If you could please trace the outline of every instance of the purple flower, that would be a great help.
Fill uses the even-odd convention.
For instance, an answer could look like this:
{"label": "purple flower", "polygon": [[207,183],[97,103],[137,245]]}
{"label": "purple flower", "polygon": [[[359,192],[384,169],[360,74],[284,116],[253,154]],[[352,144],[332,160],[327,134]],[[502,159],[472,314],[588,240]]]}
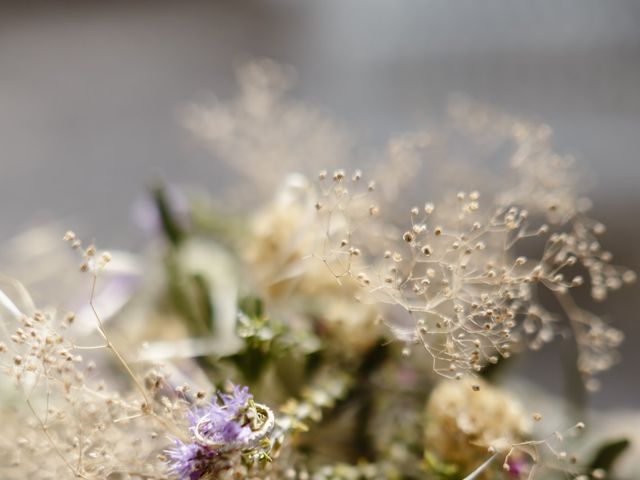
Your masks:
{"label": "purple flower", "polygon": [[200,433],[213,443],[228,444],[242,442],[251,432],[249,425],[242,425],[239,418],[242,411],[247,405],[252,396],[248,391],[248,387],[234,386],[231,394],[220,394],[219,399],[221,403],[215,400],[205,407],[197,410],[190,415],[191,425],[191,429],[195,434],[195,430],[199,425]]}
{"label": "purple flower", "polygon": [[[231,394],[221,394],[207,406],[193,410],[189,413],[190,429],[194,436],[193,443],[185,443],[179,440],[175,439],[175,447],[167,450],[171,471],[182,480],[198,480],[206,473],[214,470],[217,458],[222,456],[224,452],[238,448],[251,435],[251,430],[245,419],[241,418],[252,396],[246,387],[233,386]],[[218,448],[212,445],[221,445]]]}
{"label": "purple flower", "polygon": [[241,387],[237,385],[233,385],[232,394],[220,394],[220,397],[225,407],[237,414],[240,409],[245,408],[249,400],[253,398],[249,392],[248,387]]}
{"label": "purple flower", "polygon": [[206,447],[193,443],[185,443],[177,439],[175,441],[175,447],[165,450],[170,460],[170,470],[182,480],[198,480],[206,473],[216,455],[216,452]]}
{"label": "purple flower", "polygon": [[509,466],[508,472],[511,478],[519,479],[523,475],[525,474],[527,467],[527,462],[523,459],[512,459],[510,458],[507,462],[508,468]]}

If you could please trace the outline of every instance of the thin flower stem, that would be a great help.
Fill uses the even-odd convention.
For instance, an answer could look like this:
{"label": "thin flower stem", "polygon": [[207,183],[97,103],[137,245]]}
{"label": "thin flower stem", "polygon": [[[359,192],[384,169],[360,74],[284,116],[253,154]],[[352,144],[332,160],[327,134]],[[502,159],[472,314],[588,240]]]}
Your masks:
{"label": "thin flower stem", "polygon": [[478,478],[480,474],[482,474],[496,458],[498,454],[494,452],[494,454],[478,467],[472,472],[463,479],[464,480],[473,480]]}
{"label": "thin flower stem", "polygon": [[97,281],[97,275],[93,273],[92,280],[90,298],[89,303],[97,322],[99,331],[106,343],[106,347],[111,350],[133,381],[140,392],[144,400],[143,409],[147,410],[150,406],[150,402],[144,389],[136,377],[128,364],[116,348],[109,338],[107,334],[100,316],[98,313],[94,303],[96,283]]}

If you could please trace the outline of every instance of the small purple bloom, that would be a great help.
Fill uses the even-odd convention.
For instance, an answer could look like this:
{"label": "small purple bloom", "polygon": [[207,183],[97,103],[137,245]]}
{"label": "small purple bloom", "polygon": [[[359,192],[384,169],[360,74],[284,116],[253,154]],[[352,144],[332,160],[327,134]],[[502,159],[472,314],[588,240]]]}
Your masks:
{"label": "small purple bloom", "polygon": [[248,390],[248,387],[241,387],[237,385],[233,385],[233,389],[231,394],[220,394],[220,397],[225,407],[237,414],[240,409],[245,407],[247,403],[252,397]]}
{"label": "small purple bloom", "polygon": [[253,397],[249,393],[247,387],[234,386],[231,394],[220,394],[219,398],[222,403],[213,400],[209,405],[194,412],[190,416],[192,431],[200,424],[200,433],[204,434],[211,442],[220,444],[241,442],[245,438],[251,433],[249,426],[238,423],[240,413],[242,409],[246,407],[248,402]]}
{"label": "small purple bloom", "polygon": [[[213,468],[216,457],[226,450],[224,446],[229,445],[233,448],[245,441],[251,433],[250,427],[243,424],[242,414],[252,396],[246,387],[233,386],[231,394],[220,394],[218,399],[213,401],[207,406],[193,410],[189,413],[190,429],[196,438],[190,443],[185,443],[179,440],[175,440],[175,447],[166,451],[170,459],[171,471],[182,480],[197,480]],[[201,444],[196,437],[196,428],[200,435],[206,439],[210,444]],[[220,448],[213,447],[211,444],[219,444]]]}
{"label": "small purple bloom", "polygon": [[185,443],[176,439],[174,448],[166,450],[166,454],[170,457],[170,471],[183,480],[198,480],[206,473],[209,466],[216,455],[215,451],[194,443]]}
{"label": "small purple bloom", "polygon": [[522,459],[509,459],[507,463],[509,468],[508,472],[510,477],[517,479],[522,478],[520,477],[526,473],[527,465],[526,461]]}
{"label": "small purple bloom", "polygon": [[242,431],[242,427],[237,423],[233,421],[229,421],[221,427],[221,435],[224,441],[228,443],[234,442],[234,441],[238,440],[241,435]]}

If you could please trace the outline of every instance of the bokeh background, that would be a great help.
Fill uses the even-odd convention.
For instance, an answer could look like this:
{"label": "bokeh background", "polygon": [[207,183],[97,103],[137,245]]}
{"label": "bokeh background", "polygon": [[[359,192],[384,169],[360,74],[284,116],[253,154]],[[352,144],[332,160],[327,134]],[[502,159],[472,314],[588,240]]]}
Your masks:
{"label": "bokeh background", "polygon": [[[213,92],[222,99],[235,95],[234,65],[255,57],[267,57],[296,67],[299,76],[293,95],[321,106],[352,128],[365,143],[382,146],[390,135],[442,119],[449,96],[460,93],[513,114],[547,122],[554,130],[558,151],[574,154],[598,181],[592,191],[596,215],[609,226],[606,241],[619,262],[640,271],[640,3],[636,0],[410,0],[112,1],[84,1],[70,2],[2,2],[0,10],[0,242],[37,223],[57,218],[100,239],[100,244],[111,247],[140,247],[131,218],[131,206],[151,182],[161,177],[177,184],[200,183],[214,191],[224,185],[226,173],[180,124],[180,108]],[[593,406],[640,409],[640,357],[639,288],[634,286],[619,293],[602,310],[627,332],[623,363],[603,378],[604,389],[592,398]],[[553,368],[563,349],[556,346],[533,355],[521,367],[528,377],[554,391],[562,391],[562,376]]]}

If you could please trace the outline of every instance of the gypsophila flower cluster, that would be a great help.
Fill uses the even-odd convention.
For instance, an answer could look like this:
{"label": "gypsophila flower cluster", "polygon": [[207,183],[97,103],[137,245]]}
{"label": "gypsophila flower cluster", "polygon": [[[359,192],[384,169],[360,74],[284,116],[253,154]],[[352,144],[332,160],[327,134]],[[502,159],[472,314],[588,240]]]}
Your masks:
{"label": "gypsophila flower cluster", "polygon": [[[520,205],[483,207],[478,191],[456,193],[455,200],[444,204],[442,213],[429,201],[422,208],[412,207],[409,212],[410,224],[406,231],[398,231],[389,225],[386,236],[380,233],[379,207],[374,202],[366,207],[361,199],[375,190],[371,182],[365,190],[361,188],[359,171],[349,180],[343,171],[335,171],[330,188],[323,189],[318,216],[324,224],[327,237],[320,257],[337,279],[347,277],[358,280],[369,301],[401,307],[407,315],[385,322],[399,339],[409,344],[420,344],[432,356],[434,371],[451,378],[459,378],[466,372],[480,371],[486,363],[497,363],[500,357],[508,358],[514,349],[524,344],[535,350],[554,339],[560,328],[556,316],[550,313],[538,299],[540,289],[547,289],[555,295],[567,318],[579,350],[578,367],[589,389],[596,389],[598,385],[594,375],[610,368],[618,359],[616,349],[624,338],[620,331],[607,325],[600,317],[577,306],[570,292],[584,285],[585,278],[574,271],[581,266],[587,273],[594,300],[604,300],[607,291],[635,281],[635,273],[627,269],[610,265],[611,254],[603,250],[596,237],[604,231],[602,224],[581,216],[570,223],[563,221],[555,229],[531,216],[530,211]],[[517,254],[518,245],[532,238],[542,239],[538,256],[529,257]],[[370,229],[363,225],[367,212],[372,219]],[[340,226],[336,219],[349,218],[347,226]],[[320,182],[326,181],[326,173],[321,171]],[[322,200],[331,206],[324,212]]]}

